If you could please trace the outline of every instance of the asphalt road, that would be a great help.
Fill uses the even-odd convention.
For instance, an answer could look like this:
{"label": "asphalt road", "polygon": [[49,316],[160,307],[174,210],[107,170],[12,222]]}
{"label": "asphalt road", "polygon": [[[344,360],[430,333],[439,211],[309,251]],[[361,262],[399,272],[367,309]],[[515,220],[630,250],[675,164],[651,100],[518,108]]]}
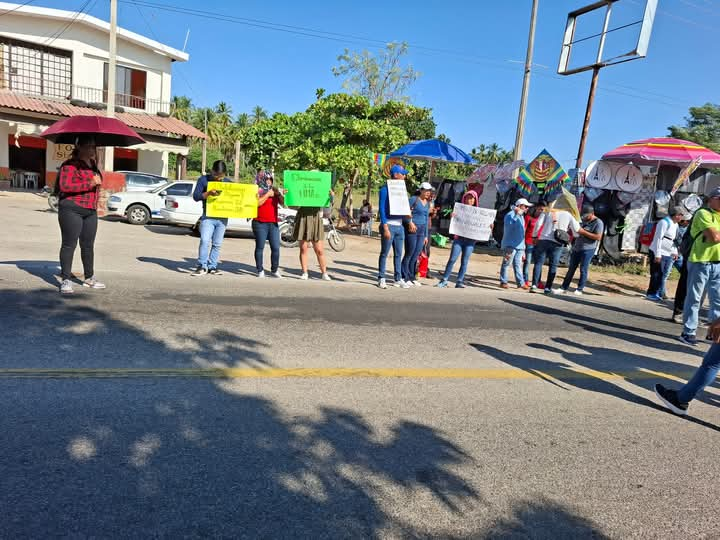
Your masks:
{"label": "asphalt road", "polygon": [[198,241],[176,229],[101,222],[96,273],[109,285],[106,291],[79,289],[73,298],[60,298],[55,287],[59,238],[54,216],[43,211],[44,200],[31,195],[0,196],[3,243],[0,265],[0,538],[9,538],[549,538],[720,538],[719,496],[720,394],[715,386],[691,407],[692,418],[677,418],[657,406],[651,386],[661,379],[671,385],[689,375],[707,346],[692,350],[673,339],[680,328],[666,321],[669,309],[637,299],[614,296],[547,297],[480,286],[464,289],[379,290],[373,286],[375,241],[352,241],[345,253],[331,255],[335,282],[298,281],[294,251],[282,254],[287,280],[258,280],[252,276],[252,241],[228,238],[223,248],[225,276],[194,278],[187,276]]}

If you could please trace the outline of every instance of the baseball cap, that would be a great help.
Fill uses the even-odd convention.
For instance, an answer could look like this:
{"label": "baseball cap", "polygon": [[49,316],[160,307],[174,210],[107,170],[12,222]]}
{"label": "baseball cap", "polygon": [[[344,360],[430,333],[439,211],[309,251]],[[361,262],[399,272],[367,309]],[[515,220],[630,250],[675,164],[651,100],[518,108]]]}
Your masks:
{"label": "baseball cap", "polygon": [[709,199],[710,198],[720,198],[720,186],[715,188],[708,194]]}
{"label": "baseball cap", "polygon": [[519,199],[515,202],[515,206],[522,206],[531,207],[534,205],[527,200],[528,199],[522,198],[520,199]]}
{"label": "baseball cap", "polygon": [[398,174],[407,175],[408,173],[409,172],[400,165],[396,164],[391,167],[390,171],[390,175]]}
{"label": "baseball cap", "polygon": [[424,190],[430,190],[434,191],[436,189],[428,182],[422,182],[419,187],[419,189]]}

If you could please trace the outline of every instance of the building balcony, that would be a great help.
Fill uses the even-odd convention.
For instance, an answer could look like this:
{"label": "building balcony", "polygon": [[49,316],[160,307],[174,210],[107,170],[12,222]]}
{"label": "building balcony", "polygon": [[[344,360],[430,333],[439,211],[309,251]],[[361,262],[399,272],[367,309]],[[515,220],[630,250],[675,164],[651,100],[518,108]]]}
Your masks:
{"label": "building balcony", "polygon": [[[143,111],[149,114],[161,114],[166,115],[170,113],[170,102],[162,101],[158,99],[152,99],[145,97],[119,93],[115,94],[115,105],[124,109],[131,109],[131,112]],[[99,104],[107,105],[107,91],[102,89],[73,85],[73,90],[72,95],[73,101],[77,100],[86,102],[88,105]]]}

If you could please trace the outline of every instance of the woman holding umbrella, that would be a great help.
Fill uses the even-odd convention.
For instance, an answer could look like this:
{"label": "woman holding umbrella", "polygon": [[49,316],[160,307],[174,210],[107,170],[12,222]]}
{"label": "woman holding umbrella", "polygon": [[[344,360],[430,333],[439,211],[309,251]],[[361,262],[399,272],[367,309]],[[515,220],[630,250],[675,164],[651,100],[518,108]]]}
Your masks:
{"label": "woman holding umbrella", "polygon": [[60,253],[61,279],[60,294],[70,294],[74,293],[72,281],[72,264],[75,250],[79,240],[84,271],[83,286],[95,289],[104,289],[105,285],[96,279],[94,271],[94,244],[98,225],[97,206],[102,176],[96,165],[96,148],[95,141],[91,136],[77,137],[71,158],[62,164],[58,175],[59,203],[58,217],[62,238]]}

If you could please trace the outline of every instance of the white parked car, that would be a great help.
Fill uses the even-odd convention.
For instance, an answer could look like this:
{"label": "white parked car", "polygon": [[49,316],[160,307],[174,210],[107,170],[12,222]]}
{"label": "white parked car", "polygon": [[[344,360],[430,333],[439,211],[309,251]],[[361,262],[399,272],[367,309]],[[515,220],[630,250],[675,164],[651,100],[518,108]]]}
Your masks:
{"label": "white parked car", "polygon": [[[159,214],[165,223],[196,229],[202,215],[202,202],[193,200],[192,191],[186,195],[172,195],[168,193],[164,200],[164,208],[161,208]],[[227,232],[252,232],[252,219],[246,219],[230,218],[228,222]],[[288,216],[295,216],[296,210],[291,209],[280,206],[278,210],[278,215],[281,220]]]}
{"label": "white parked car", "polygon": [[151,221],[163,221],[160,211],[165,207],[165,200],[167,196],[186,196],[191,195],[195,185],[195,181],[179,181],[167,182],[150,191],[125,191],[116,193],[110,196],[107,202],[108,215],[126,218],[129,223],[137,225],[144,225]]}

